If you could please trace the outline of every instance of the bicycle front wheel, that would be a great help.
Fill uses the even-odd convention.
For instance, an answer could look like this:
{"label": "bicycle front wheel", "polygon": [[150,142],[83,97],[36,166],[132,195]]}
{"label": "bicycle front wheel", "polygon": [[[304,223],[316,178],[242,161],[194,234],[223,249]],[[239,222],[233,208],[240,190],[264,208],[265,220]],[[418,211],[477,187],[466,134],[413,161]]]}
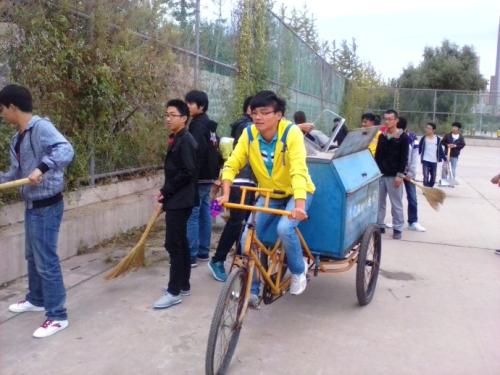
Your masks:
{"label": "bicycle front wheel", "polygon": [[247,272],[240,268],[235,268],[231,273],[220,293],[217,304],[211,324],[207,346],[206,359],[206,375],[222,375],[226,373],[238,342],[241,329],[239,318],[243,308],[245,298],[247,278]]}

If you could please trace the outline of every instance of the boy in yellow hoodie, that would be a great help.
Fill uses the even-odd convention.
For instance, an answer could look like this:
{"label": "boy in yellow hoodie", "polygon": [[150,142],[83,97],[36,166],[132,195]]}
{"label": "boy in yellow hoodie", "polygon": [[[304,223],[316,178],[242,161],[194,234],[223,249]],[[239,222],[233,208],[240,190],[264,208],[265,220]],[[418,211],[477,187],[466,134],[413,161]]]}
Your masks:
{"label": "boy in yellow hoodie", "polygon": [[[292,211],[291,217],[279,217],[267,214],[257,213],[256,220],[256,231],[257,235],[270,226],[276,228],[277,233],[283,244],[287,255],[287,263],[292,275],[290,293],[297,295],[302,293],[305,289],[307,284],[301,246],[295,230],[299,223],[307,217],[307,210],[311,202],[315,188],[310,177],[306,163],[306,152],[302,133],[299,127],[284,119],[286,104],[285,100],[278,97],[273,91],[260,91],[252,100],[250,105],[253,124],[244,131],[236,147],[224,166],[222,174],[223,188],[223,196],[219,198],[219,203],[223,204],[229,200],[231,184],[235,177],[244,166],[249,163],[260,187],[283,191],[285,196],[279,195],[273,196],[268,207]],[[259,284],[252,286],[252,296],[250,302],[253,306],[258,305]],[[257,201],[256,206],[262,206],[264,202],[263,197]]]}

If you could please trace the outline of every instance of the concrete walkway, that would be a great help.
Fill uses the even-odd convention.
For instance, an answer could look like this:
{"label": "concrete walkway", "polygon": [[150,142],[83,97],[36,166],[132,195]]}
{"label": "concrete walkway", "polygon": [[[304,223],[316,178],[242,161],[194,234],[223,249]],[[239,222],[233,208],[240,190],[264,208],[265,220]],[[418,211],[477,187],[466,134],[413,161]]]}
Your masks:
{"label": "concrete walkway", "polygon": [[[500,172],[500,148],[467,147],[464,151],[458,170],[460,186],[446,190],[448,197],[440,212],[433,212],[419,194],[420,222],[429,230],[425,233],[403,232],[403,241],[393,241],[388,234],[383,237],[382,269],[375,297],[371,304],[362,308],[357,305],[353,271],[341,275],[313,278],[304,294],[298,297],[286,296],[274,304],[249,313],[229,373],[234,374],[314,375],[327,374],[482,374],[500,374],[500,256],[493,254],[500,246],[500,189],[488,182],[493,175]],[[112,282],[105,282],[101,274],[110,267],[109,261],[126,251],[135,238],[108,244],[98,252],[72,258],[64,263],[71,327],[57,335],[43,340],[32,339],[31,334],[43,320],[43,313],[28,313],[16,316],[5,311],[8,304],[20,298],[26,281],[21,280],[0,291],[0,375],[123,374],[204,374],[204,359],[209,326],[221,284],[212,280],[205,265],[193,270],[192,295],[171,310],[153,311],[150,304],[160,295],[168,274],[160,229],[149,242],[149,258],[157,259],[151,266]]]}

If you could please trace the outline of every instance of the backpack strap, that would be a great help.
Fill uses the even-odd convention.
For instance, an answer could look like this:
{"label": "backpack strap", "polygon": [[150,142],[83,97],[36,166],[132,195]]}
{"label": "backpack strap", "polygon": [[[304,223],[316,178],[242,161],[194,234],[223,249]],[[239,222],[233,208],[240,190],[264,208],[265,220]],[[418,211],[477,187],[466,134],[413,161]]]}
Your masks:
{"label": "backpack strap", "polygon": [[246,128],[247,133],[249,141],[249,143],[253,142],[254,138],[252,132],[251,133],[251,128],[252,124],[249,124]]}
{"label": "backpack strap", "polygon": [[286,165],[285,160],[285,154],[287,150],[287,146],[286,142],[288,134],[293,124],[291,123],[289,123],[285,129],[283,133],[280,141],[282,142],[282,161],[283,165]]}

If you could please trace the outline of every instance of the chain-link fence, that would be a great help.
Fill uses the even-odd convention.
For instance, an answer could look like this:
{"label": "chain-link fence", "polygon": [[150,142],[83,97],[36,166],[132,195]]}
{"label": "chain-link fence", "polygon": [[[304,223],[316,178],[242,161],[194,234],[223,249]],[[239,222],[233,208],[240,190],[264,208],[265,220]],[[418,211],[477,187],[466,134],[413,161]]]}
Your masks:
{"label": "chain-link fence", "polygon": [[[150,62],[144,60],[149,47],[169,51],[169,63],[173,73],[166,80],[168,86],[157,97],[183,97],[188,90],[195,88],[206,91],[209,97],[209,116],[218,122],[220,135],[229,134],[229,124],[235,120],[236,80],[238,69],[236,55],[239,29],[237,11],[241,3],[237,0],[204,0],[196,1],[178,2],[177,14],[170,8],[163,9],[163,21],[168,30],[169,38],[158,38],[157,34],[142,30],[136,21],[128,25],[118,21],[131,17],[125,1],[107,21],[106,28],[114,30],[109,38],[100,40],[99,49],[125,48],[124,54],[128,59],[129,67],[139,67]],[[71,139],[82,147],[78,151],[78,172],[69,171],[70,179],[75,174],[78,185],[88,180],[92,186],[97,180],[148,169],[160,165],[165,142],[161,134],[162,124],[160,103],[140,103],[138,99],[128,107],[122,110],[109,126],[102,126],[96,131],[93,124],[85,124],[85,128],[81,130],[82,139]],[[267,14],[268,36],[267,87],[275,90],[287,98],[288,104],[286,116],[291,119],[294,111],[303,110],[310,121],[318,119],[318,125],[331,131],[332,115],[322,115],[326,109],[338,112],[342,103],[345,85],[344,78],[335,73],[331,65],[318,55],[277,16],[269,10]],[[81,34],[85,36],[78,41],[83,49],[91,46],[94,33],[94,21],[99,18],[93,5],[100,2],[63,1],[46,1],[47,7],[59,7],[58,3],[69,5],[64,11],[73,26],[70,30],[70,35]],[[120,74],[120,65],[114,61],[109,61],[109,74]],[[58,108],[50,107],[51,117],[57,125],[63,125],[57,116]],[[126,41],[117,46],[113,38],[122,34],[129,34]],[[38,98],[46,94],[34,87],[30,87]],[[72,125],[66,118],[63,127],[67,134]],[[6,21],[15,24],[14,17]],[[6,70],[4,64],[0,73]]]}
{"label": "chain-link fence", "polygon": [[408,119],[409,124],[414,130],[421,131],[428,120],[436,123],[440,132],[448,131],[452,123],[457,121],[462,123],[464,134],[471,136],[497,137],[497,132],[500,128],[500,93],[421,89],[389,88],[373,88],[369,89],[361,88],[353,88],[354,95],[350,95],[352,113],[351,120],[356,128],[356,122],[360,121],[361,114],[366,111],[370,111],[381,114],[386,110],[392,108],[398,110],[400,114]]}
{"label": "chain-link fence", "polygon": [[[178,65],[182,67],[183,79],[186,83],[184,89],[197,88],[207,92],[209,99],[209,116],[219,122],[219,134],[224,135],[229,134],[229,124],[236,119],[231,118],[235,97],[235,79],[237,74],[236,47],[238,31],[234,10],[239,1],[202,1],[199,10],[199,22],[196,16],[197,9],[193,9],[183,20],[170,19],[178,31],[170,47],[174,53]],[[335,72],[332,67],[298,36],[273,12],[268,11],[269,43],[268,78],[269,88],[277,91],[287,97],[287,117],[291,118],[295,111],[300,110],[305,112],[309,120],[317,119],[318,127],[326,131],[331,131],[333,116],[323,110],[328,109],[339,113],[342,103],[345,86],[344,78]],[[95,169],[90,171],[96,175],[91,180],[117,174],[112,165],[106,165],[106,158],[96,153],[95,158],[99,160]],[[179,95],[183,95],[182,88],[176,90]]]}

